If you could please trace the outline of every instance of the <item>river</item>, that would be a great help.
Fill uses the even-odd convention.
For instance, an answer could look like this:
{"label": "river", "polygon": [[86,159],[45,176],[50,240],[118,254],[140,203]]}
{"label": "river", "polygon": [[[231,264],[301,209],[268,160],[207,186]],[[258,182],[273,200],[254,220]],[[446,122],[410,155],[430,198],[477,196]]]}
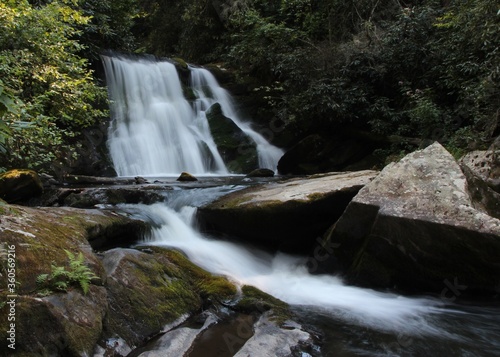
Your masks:
{"label": "river", "polygon": [[252,285],[290,304],[302,323],[313,325],[324,338],[320,353],[324,356],[500,356],[500,304],[496,302],[466,302],[450,293],[432,296],[405,296],[391,292],[383,292],[346,285],[340,277],[325,275],[312,275],[307,272],[305,256],[293,256],[277,252],[267,252],[202,233],[197,227],[196,214],[197,208],[221,196],[244,187],[243,185],[223,185],[217,186],[210,185],[204,188],[183,189],[180,184],[175,190],[165,192],[167,202],[150,205],[123,205],[119,208],[153,224],[153,231],[139,244],[145,244],[170,247],[182,250],[193,262],[211,272],[229,277],[234,283]]}

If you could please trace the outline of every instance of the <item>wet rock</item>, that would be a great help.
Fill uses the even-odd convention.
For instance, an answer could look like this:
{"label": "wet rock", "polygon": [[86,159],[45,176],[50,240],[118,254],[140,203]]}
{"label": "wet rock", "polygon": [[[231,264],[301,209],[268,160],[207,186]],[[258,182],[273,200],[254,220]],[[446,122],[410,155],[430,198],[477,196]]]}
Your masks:
{"label": "wet rock", "polygon": [[323,265],[328,272],[343,272],[349,281],[361,285],[383,288],[397,288],[410,291],[441,293],[454,282],[461,290],[457,293],[499,293],[500,280],[500,221],[474,209],[468,190],[465,177],[456,161],[440,144],[436,143],[424,149],[408,155],[399,162],[386,167],[377,178],[360,190],[327,236],[327,240],[333,249],[332,259]]}
{"label": "wet rock", "polygon": [[161,336],[154,344],[147,347],[153,351],[150,351],[141,353],[138,357],[153,357],[176,356],[183,356],[191,349],[197,338],[212,325],[218,322],[218,318],[213,314],[209,313],[203,324],[200,328],[182,327],[177,328],[170,331]]}
{"label": "wet rock", "polygon": [[207,231],[220,233],[275,250],[302,253],[306,252],[314,246],[316,239],[324,233],[326,229],[338,219],[350,201],[361,188],[378,174],[374,171],[361,171],[349,173],[339,173],[319,175],[301,179],[292,179],[280,182],[275,182],[249,188],[229,194],[199,209],[198,214],[201,224]]}
{"label": "wet rock", "polygon": [[173,188],[157,185],[142,187],[133,186],[125,187],[117,187],[77,188],[49,188],[39,197],[22,202],[23,204],[34,207],[43,206],[49,207],[52,206],[65,206],[79,208],[93,208],[97,205],[115,205],[125,203],[134,204],[138,203],[151,204],[165,201],[166,197],[163,192]]}
{"label": "wet rock", "polygon": [[177,177],[177,181],[185,182],[189,182],[198,181],[198,179],[194,176],[191,174],[186,172],[182,172],[178,178]]}
{"label": "wet rock", "polygon": [[116,177],[101,177],[81,175],[67,175],[63,177],[63,182],[67,184],[76,185],[115,185],[123,183],[130,182],[130,180],[126,180]]}
{"label": "wet rock", "polygon": [[206,114],[212,136],[220,154],[229,170],[234,173],[246,173],[250,172],[258,167],[258,157],[256,145],[233,121],[222,113],[222,109],[219,103],[215,103],[207,110]]}
{"label": "wet rock", "polygon": [[42,194],[43,190],[43,185],[37,173],[31,170],[16,170],[18,169],[8,171],[0,175],[0,198],[10,203],[12,203],[27,199]]}
{"label": "wet rock", "polygon": [[291,356],[296,349],[300,349],[305,345],[313,343],[311,335],[302,329],[300,325],[295,323],[289,325],[286,329],[278,326],[270,318],[270,313],[264,313],[253,327],[254,329],[254,334],[234,356],[237,357],[258,356],[260,357]]}
{"label": "wet rock", "polygon": [[147,184],[149,183],[145,178],[138,176],[134,178],[135,182],[135,184],[140,184],[138,185]]}
{"label": "wet rock", "polygon": [[247,176],[248,177],[273,177],[274,175],[274,171],[269,169],[261,168],[251,171]]}
{"label": "wet rock", "polygon": [[120,336],[131,346],[136,346],[163,330],[166,325],[183,317],[189,316],[204,306],[208,306],[212,303],[220,302],[233,298],[236,293],[236,288],[226,278],[213,276],[190,262],[179,252],[154,247],[150,247],[150,253],[129,249],[116,249],[105,252],[103,262],[107,275],[107,286],[110,309],[106,319],[105,332],[105,338]]}

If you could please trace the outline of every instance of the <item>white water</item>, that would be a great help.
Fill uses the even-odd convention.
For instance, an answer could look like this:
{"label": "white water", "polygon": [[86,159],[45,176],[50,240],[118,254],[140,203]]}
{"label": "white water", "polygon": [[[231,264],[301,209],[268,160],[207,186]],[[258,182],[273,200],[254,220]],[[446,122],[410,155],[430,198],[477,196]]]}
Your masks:
{"label": "white water", "polygon": [[235,109],[232,98],[228,92],[219,85],[215,77],[207,70],[203,68],[190,67],[191,71],[191,85],[196,94],[205,105],[207,109],[213,104],[218,102],[221,106],[223,113],[226,117],[231,118],[240,129],[256,143],[259,157],[259,167],[275,170],[279,159],[284,155],[284,151],[272,145],[261,135],[253,130],[248,123],[242,120]]}
{"label": "white water", "polygon": [[[288,303],[298,305],[309,305],[319,309],[323,309],[333,316],[361,326],[371,327],[378,330],[409,333],[416,335],[438,334],[438,331],[427,318],[440,312],[437,301],[429,299],[414,299],[346,285],[338,277],[311,275],[306,271],[304,259],[283,254],[274,256],[264,252],[228,242],[207,238],[195,229],[193,219],[197,208],[186,205],[186,196],[180,196],[179,202],[169,196],[171,208],[160,203],[150,206],[141,206],[139,213],[155,223],[151,237],[147,240],[147,244],[168,246],[182,250],[194,263],[213,273],[227,276],[239,284],[247,284],[252,285]],[[194,190],[190,192],[193,196],[203,194]]]}
{"label": "white water", "polygon": [[[109,131],[108,145],[115,169],[119,176],[175,176],[184,170],[196,175],[225,175],[229,173],[219,153],[211,135],[205,112],[213,103],[219,102],[225,115],[230,118],[257,143],[260,166],[275,170],[279,159],[284,152],[271,145],[259,134],[255,132],[237,116],[228,93],[221,88],[213,76],[207,70],[191,68],[195,93],[200,97],[191,104],[185,99],[177,71],[174,65],[166,61],[157,61],[104,56],[103,60],[111,103],[112,122]],[[208,92],[213,93],[213,97],[208,96]]]}

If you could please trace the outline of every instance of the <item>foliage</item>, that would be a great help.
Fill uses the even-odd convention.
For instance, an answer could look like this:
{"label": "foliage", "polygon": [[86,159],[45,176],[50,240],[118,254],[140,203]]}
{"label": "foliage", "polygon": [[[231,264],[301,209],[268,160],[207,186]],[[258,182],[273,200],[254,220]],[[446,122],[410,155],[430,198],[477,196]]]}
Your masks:
{"label": "foliage", "polygon": [[56,159],[63,160],[74,153],[71,143],[80,130],[93,124],[106,114],[95,105],[105,99],[105,91],[94,84],[92,72],[87,69],[87,61],[76,54],[84,48],[76,39],[80,33],[76,26],[85,26],[90,20],[79,11],[72,8],[74,2],[62,0],[35,7],[24,1],[10,1],[0,3],[0,75],[6,87],[10,88],[13,102],[18,103],[18,111],[4,113],[3,119],[6,126],[13,127],[17,121],[31,123],[28,129],[21,131],[11,131],[5,141],[6,154],[2,158],[2,163],[9,166],[25,167],[47,171],[49,165]]}
{"label": "foliage", "polygon": [[69,270],[66,270],[66,267],[62,266],[51,265],[51,274],[40,274],[36,280],[40,288],[40,294],[45,295],[51,294],[54,291],[61,291],[65,292],[73,285],[79,286],[82,290],[84,294],[88,293],[90,284],[93,279],[99,279],[84,263],[84,255],[80,252],[76,257],[72,252],[65,250],[69,260]]}

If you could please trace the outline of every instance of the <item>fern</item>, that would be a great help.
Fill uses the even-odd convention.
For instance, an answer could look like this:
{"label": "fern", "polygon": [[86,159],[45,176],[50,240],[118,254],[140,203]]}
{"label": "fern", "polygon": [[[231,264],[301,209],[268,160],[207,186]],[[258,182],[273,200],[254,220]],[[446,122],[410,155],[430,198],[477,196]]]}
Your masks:
{"label": "fern", "polygon": [[85,257],[81,251],[76,257],[75,254],[67,250],[64,251],[68,257],[69,263],[69,270],[66,270],[66,267],[62,266],[56,266],[53,262],[51,265],[51,274],[41,274],[37,277],[36,281],[40,288],[39,294],[48,295],[54,290],[67,291],[72,284],[80,287],[85,295],[88,293],[92,279],[99,279],[99,277],[94,274],[91,269],[84,264]]}

